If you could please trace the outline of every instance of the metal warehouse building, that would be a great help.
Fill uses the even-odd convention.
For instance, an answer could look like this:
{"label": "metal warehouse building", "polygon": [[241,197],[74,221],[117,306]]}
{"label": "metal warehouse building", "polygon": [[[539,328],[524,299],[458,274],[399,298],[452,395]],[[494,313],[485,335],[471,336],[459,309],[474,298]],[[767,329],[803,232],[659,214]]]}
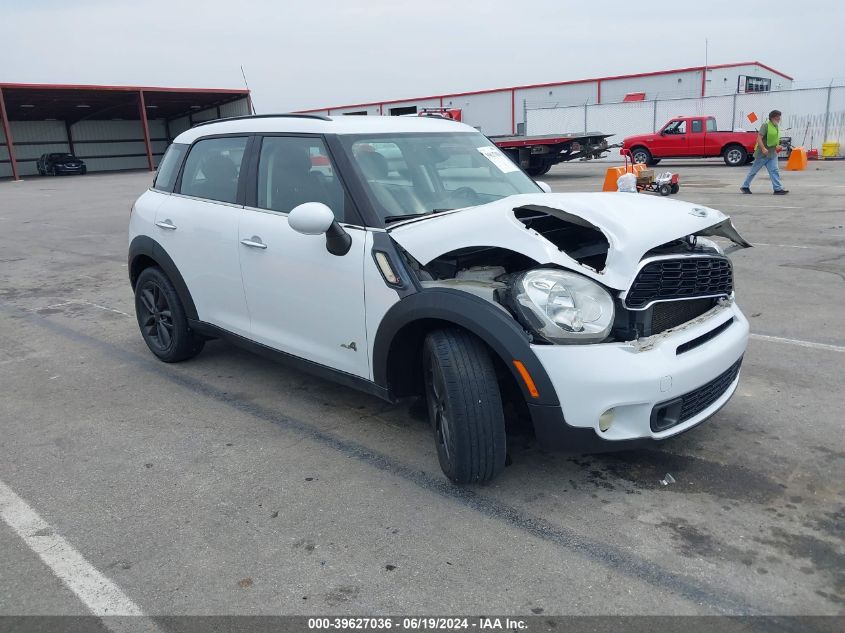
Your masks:
{"label": "metal warehouse building", "polygon": [[89,171],[102,171],[136,169],[155,169],[164,151],[173,138],[199,121],[251,113],[250,91],[242,89],[189,89],[154,87],[20,84],[0,84],[0,177],[18,177],[37,174],[36,162],[40,155],[47,153],[71,153],[84,160]]}
{"label": "metal warehouse building", "polygon": [[399,115],[415,113],[424,108],[461,108],[463,122],[470,124],[489,136],[523,133],[526,107],[530,104],[544,103],[559,106],[594,104],[628,101],[707,96],[775,90],[784,90],[792,87],[792,77],[759,62],[738,63],[703,66],[625,75],[466,92],[311,109],[302,111],[332,115]]}

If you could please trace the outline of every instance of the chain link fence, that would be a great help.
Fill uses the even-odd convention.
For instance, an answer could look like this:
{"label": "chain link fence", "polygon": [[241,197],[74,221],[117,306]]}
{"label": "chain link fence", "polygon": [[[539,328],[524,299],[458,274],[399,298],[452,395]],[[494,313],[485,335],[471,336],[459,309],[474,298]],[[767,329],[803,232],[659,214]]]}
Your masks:
{"label": "chain link fence", "polygon": [[[792,137],[793,145],[821,151],[823,142],[838,142],[845,150],[845,82],[839,81],[825,87],[724,95],[693,98],[675,98],[640,101],[562,106],[545,102],[523,102],[527,135],[597,132],[613,135],[607,140],[611,144],[620,143],[626,136],[657,132],[670,119],[679,116],[715,116],[719,130],[757,130],[772,109],[783,111],[782,135]],[[619,156],[617,148],[607,157],[616,161]],[[754,123],[748,117],[753,113],[758,118]]]}

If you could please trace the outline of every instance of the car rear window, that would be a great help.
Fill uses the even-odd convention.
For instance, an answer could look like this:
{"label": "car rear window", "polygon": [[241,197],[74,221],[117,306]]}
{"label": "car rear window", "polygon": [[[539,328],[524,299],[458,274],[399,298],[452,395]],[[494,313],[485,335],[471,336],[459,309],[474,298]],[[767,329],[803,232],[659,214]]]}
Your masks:
{"label": "car rear window", "polygon": [[225,137],[200,140],[194,144],[186,160],[181,182],[180,193],[191,196],[229,203],[236,202],[239,175],[248,137]]}
{"label": "car rear window", "polygon": [[171,192],[175,183],[181,164],[188,147],[186,144],[178,144],[174,143],[168,147],[159,165],[153,184],[154,189],[162,191]]}

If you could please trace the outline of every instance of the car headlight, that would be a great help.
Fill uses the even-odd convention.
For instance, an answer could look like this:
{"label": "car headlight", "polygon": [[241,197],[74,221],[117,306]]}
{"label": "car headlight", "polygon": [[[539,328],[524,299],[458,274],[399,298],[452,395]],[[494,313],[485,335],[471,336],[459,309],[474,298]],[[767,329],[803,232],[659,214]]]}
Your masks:
{"label": "car headlight", "polygon": [[556,269],[534,269],[521,274],[516,278],[511,290],[514,306],[524,323],[538,336],[550,343],[589,343],[607,338],[613,323],[615,310],[613,298],[603,287],[584,276]]}

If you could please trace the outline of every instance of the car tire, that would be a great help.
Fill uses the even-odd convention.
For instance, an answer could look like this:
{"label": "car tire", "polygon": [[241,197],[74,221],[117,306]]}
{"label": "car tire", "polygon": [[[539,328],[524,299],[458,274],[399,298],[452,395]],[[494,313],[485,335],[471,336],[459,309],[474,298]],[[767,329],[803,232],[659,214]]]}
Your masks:
{"label": "car tire", "polygon": [[676,183],[671,185],[671,192],[672,194],[676,194],[678,193],[680,188],[679,186],[680,185]]}
{"label": "car tire", "polygon": [[205,339],[190,329],[183,305],[172,283],[165,273],[159,267],[148,267],[141,272],[135,284],[135,303],[136,315],[143,339],[152,353],[161,360],[168,363],[184,361],[197,355],[203,348]]}
{"label": "car tire", "polygon": [[650,152],[646,148],[642,147],[637,147],[631,151],[631,159],[634,164],[644,164],[648,165],[652,164],[653,158]]}
{"label": "car tire", "polygon": [[450,328],[432,331],[425,339],[423,353],[423,368],[427,409],[434,433],[438,457],[443,473],[453,482],[459,484],[489,481],[504,469],[506,457],[506,439],[503,406],[494,366],[486,347],[477,337],[463,330]]}
{"label": "car tire", "polygon": [[658,159],[652,158],[650,163],[648,164],[651,166],[655,166],[660,163],[662,159]]}
{"label": "car tire", "polygon": [[661,196],[669,196],[672,192],[672,185],[670,184],[664,184],[660,186],[658,191]]}
{"label": "car tire", "polygon": [[732,167],[745,165],[748,157],[748,153],[746,149],[740,145],[728,145],[723,152],[723,158],[726,165]]}
{"label": "car tire", "polygon": [[552,165],[549,161],[543,161],[538,165],[529,167],[525,170],[528,175],[532,177],[536,177],[541,176],[545,174],[551,169]]}

